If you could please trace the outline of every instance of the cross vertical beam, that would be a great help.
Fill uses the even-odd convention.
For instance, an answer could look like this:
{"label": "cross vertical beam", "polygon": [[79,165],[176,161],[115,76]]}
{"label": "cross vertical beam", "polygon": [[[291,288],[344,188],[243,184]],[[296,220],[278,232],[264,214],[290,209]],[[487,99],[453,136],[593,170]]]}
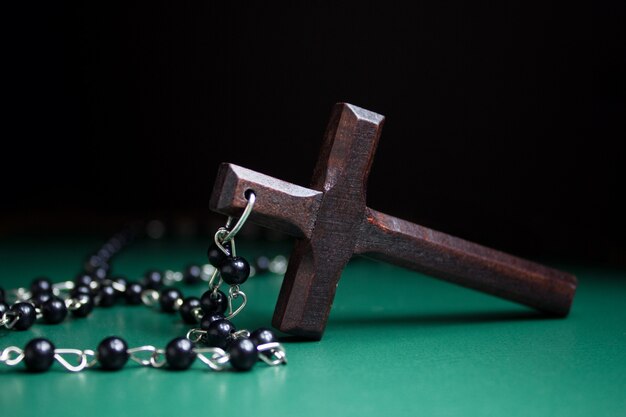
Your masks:
{"label": "cross vertical beam", "polygon": [[323,193],[311,236],[297,241],[286,272],[273,319],[273,325],[286,332],[317,339],[323,331],[335,294],[342,270],[353,255],[362,219],[365,213],[366,192],[365,188],[384,120],[382,116],[354,106],[339,104],[334,107],[324,138],[320,155],[314,173],[311,188]]}

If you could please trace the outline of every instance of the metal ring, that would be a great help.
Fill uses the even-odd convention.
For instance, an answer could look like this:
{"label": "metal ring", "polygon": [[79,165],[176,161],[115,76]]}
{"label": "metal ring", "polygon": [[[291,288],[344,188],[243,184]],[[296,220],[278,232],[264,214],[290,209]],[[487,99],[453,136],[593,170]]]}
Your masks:
{"label": "metal ring", "polygon": [[242,338],[249,338],[250,336],[250,331],[245,329],[241,329],[243,330],[239,330],[232,333],[230,337],[234,340]]}
{"label": "metal ring", "polygon": [[[236,256],[236,246],[235,241],[233,236],[230,241],[230,251],[224,246],[225,240],[229,233],[228,229],[225,227],[220,227],[216,232],[214,236],[214,240],[216,245],[222,252],[228,256]],[[228,218],[231,219],[231,217]]]}
{"label": "metal ring", "polygon": [[73,310],[77,310],[83,306],[85,304],[89,302],[89,297],[83,294],[80,294],[78,297],[65,299],[65,302],[67,309],[73,311]]}
{"label": "metal ring", "polygon": [[228,229],[225,227],[220,227],[218,229],[214,235],[214,241],[216,244],[220,249],[224,253],[228,256],[231,253],[221,244],[225,242],[224,241],[225,236],[228,235]]}
{"label": "metal ring", "polygon": [[207,331],[199,328],[192,328],[187,332],[186,337],[188,339],[195,343],[197,343],[201,341],[203,337],[207,334]]}
{"label": "metal ring", "polygon": [[155,368],[160,368],[166,365],[165,353],[165,349],[155,349],[155,350],[151,355],[149,361],[151,366]]}
{"label": "metal ring", "polygon": [[158,303],[160,296],[158,291],[150,289],[148,289],[141,292],[141,299],[143,304],[149,307],[153,307],[154,306]]}
{"label": "metal ring", "polygon": [[19,319],[20,319],[21,313],[9,310],[5,312],[0,320],[0,324],[4,326],[7,329],[12,329]]}
{"label": "metal ring", "polygon": [[[83,354],[87,360],[86,368],[90,368],[96,365],[98,361],[97,357],[96,352],[90,349],[83,350]],[[91,360],[88,358],[92,358]]]}
{"label": "metal ring", "polygon": [[201,307],[197,307],[193,309],[192,308],[191,315],[199,322],[201,321],[204,315],[204,312]]}
{"label": "metal ring", "polygon": [[247,200],[247,204],[245,209],[241,216],[235,225],[226,236],[222,242],[227,242],[233,239],[242,227],[252,211],[254,205],[256,200],[256,194],[251,190],[246,191],[249,195],[245,196]]}

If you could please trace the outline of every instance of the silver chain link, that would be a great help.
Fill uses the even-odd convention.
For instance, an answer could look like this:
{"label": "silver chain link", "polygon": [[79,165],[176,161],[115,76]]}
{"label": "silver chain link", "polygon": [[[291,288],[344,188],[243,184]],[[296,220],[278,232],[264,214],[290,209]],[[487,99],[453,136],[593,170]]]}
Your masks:
{"label": "silver chain link", "polygon": [[[228,309],[229,313],[226,317],[227,320],[230,320],[238,314],[243,310],[247,303],[247,297],[245,293],[241,291],[238,285],[234,285],[229,288],[228,297]],[[233,300],[242,297],[242,302],[233,312]]]}
{"label": "silver chain link", "polygon": [[[69,372],[79,372],[94,367],[99,362],[95,350],[87,349],[83,350],[70,348],[56,348],[54,352],[54,359]],[[154,368],[161,368],[166,366],[165,350],[151,345],[145,345],[138,347],[127,349],[130,359],[142,366]],[[230,361],[230,354],[220,348],[212,347],[200,347],[193,349],[198,360],[213,370],[220,371],[226,368]],[[270,366],[275,366],[287,363],[286,353],[282,345],[277,342],[257,346],[258,358]],[[17,347],[11,346],[0,351],[0,362],[11,367],[18,365],[24,360],[24,351]],[[240,331],[239,333],[248,331]]]}
{"label": "silver chain link", "polygon": [[24,356],[23,350],[15,346],[11,346],[4,349],[0,354],[0,362],[5,364],[8,366],[14,366],[18,364],[23,360]]}
{"label": "silver chain link", "polygon": [[5,327],[7,329],[12,329],[14,326],[18,321],[20,319],[21,313],[9,310],[9,311],[4,312],[1,318],[0,319],[0,325]]}

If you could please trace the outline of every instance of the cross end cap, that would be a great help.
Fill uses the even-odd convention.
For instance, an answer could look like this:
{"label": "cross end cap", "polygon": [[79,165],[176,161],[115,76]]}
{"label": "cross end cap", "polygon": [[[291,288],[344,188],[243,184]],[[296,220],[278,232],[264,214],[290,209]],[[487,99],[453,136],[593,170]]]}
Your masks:
{"label": "cross end cap", "polygon": [[243,185],[237,173],[234,165],[227,163],[220,164],[211,196],[209,204],[211,210],[228,215],[232,215],[233,211],[242,210],[246,207],[247,203],[245,193],[248,188],[242,189]]}
{"label": "cross end cap", "polygon": [[285,318],[275,314],[272,321],[272,326],[283,332],[302,339],[312,341],[318,341],[322,339],[324,332],[324,326],[320,327],[319,325],[311,328],[307,328],[298,324],[292,323]]}
{"label": "cross end cap", "polygon": [[385,116],[346,102],[340,102],[335,105],[336,109],[341,113],[344,113],[348,112],[352,114],[354,118],[360,121],[364,121],[372,123],[377,125],[383,123]]}

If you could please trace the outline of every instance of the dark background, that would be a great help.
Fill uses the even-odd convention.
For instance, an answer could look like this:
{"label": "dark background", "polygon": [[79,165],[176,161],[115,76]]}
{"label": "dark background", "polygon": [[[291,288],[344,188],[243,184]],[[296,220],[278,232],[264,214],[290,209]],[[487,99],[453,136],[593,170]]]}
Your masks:
{"label": "dark background", "polygon": [[368,200],[373,208],[475,241],[526,256],[626,265],[624,184],[625,94],[624,1],[608,1],[583,4],[546,2],[403,2],[403,6],[380,1],[305,4],[220,2],[70,3],[31,1],[3,7],[4,127],[1,156],[0,237],[28,234],[109,233],[127,219],[161,218],[169,225],[198,224],[190,229],[207,234],[208,198],[219,162],[229,161],[302,185],[308,185],[330,109],[335,102],[346,101],[388,116],[370,178]]}

